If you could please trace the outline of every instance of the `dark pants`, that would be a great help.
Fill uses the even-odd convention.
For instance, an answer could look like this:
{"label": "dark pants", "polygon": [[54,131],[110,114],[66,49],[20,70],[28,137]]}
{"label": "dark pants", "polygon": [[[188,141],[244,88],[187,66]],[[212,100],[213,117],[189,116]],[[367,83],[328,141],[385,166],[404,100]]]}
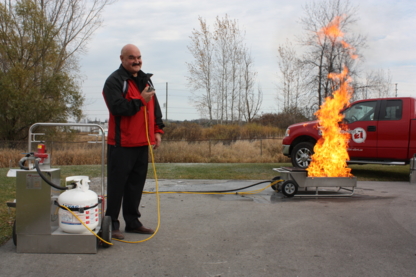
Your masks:
{"label": "dark pants", "polygon": [[140,216],[139,207],[146,178],[148,167],[148,146],[138,147],[119,147],[108,145],[107,174],[107,206],[106,215],[111,217],[113,230],[119,230],[120,224],[118,219],[120,211],[121,205],[123,205],[123,217],[126,224],[126,228],[137,228],[143,226],[139,220]]}

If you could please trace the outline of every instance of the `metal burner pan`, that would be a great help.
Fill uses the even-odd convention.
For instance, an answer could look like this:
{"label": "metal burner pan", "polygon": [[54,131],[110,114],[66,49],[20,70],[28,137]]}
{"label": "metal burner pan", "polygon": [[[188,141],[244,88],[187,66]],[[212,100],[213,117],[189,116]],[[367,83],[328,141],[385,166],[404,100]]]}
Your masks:
{"label": "metal burner pan", "polygon": [[[357,177],[308,177],[305,169],[296,168],[288,167],[283,167],[281,168],[274,168],[273,170],[280,173],[280,177],[282,181],[279,186],[278,190],[280,190],[282,185],[287,181],[291,181],[297,185],[296,194],[300,190],[308,193],[306,195],[300,194],[296,196],[349,196],[353,195],[355,186],[357,185]],[[319,195],[319,188],[338,188],[337,193],[335,194],[331,194]],[[312,187],[316,188],[314,195],[308,192],[308,188],[312,188]],[[339,193],[340,190],[346,190],[351,192],[347,194],[343,193]]]}

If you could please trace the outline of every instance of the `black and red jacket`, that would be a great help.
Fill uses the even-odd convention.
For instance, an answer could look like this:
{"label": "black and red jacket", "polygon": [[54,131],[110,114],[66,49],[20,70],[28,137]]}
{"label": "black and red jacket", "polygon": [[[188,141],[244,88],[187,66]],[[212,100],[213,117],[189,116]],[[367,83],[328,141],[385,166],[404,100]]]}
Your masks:
{"label": "black and red jacket", "polygon": [[144,110],[144,106],[146,106],[149,136],[151,145],[155,143],[155,133],[159,133],[163,134],[163,129],[164,125],[162,119],[162,113],[156,95],[147,103],[141,95],[141,91],[147,86],[149,80],[147,76],[143,71],[139,71],[137,77],[134,77],[130,74],[120,64],[120,68],[111,74],[107,79],[104,86],[103,95],[110,114],[109,122],[107,144],[124,147],[135,147],[148,145],[146,133],[146,128]]}

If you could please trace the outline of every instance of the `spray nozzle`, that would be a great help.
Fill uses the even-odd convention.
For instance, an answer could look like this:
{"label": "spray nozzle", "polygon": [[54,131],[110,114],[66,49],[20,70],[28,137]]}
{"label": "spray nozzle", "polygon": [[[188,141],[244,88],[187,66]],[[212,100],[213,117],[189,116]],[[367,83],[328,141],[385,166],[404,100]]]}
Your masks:
{"label": "spray nozzle", "polygon": [[151,73],[146,73],[147,78],[148,90],[149,91],[153,91],[155,90],[152,83],[152,82],[150,78],[154,75]]}

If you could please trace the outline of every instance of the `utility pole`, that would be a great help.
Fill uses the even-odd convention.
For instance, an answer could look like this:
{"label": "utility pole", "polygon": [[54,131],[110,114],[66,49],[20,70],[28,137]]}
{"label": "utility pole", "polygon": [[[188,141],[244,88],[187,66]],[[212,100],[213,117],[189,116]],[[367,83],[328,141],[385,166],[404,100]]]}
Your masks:
{"label": "utility pole", "polygon": [[398,89],[397,88],[398,83],[395,83],[395,96],[396,98],[398,94],[397,93]]}

